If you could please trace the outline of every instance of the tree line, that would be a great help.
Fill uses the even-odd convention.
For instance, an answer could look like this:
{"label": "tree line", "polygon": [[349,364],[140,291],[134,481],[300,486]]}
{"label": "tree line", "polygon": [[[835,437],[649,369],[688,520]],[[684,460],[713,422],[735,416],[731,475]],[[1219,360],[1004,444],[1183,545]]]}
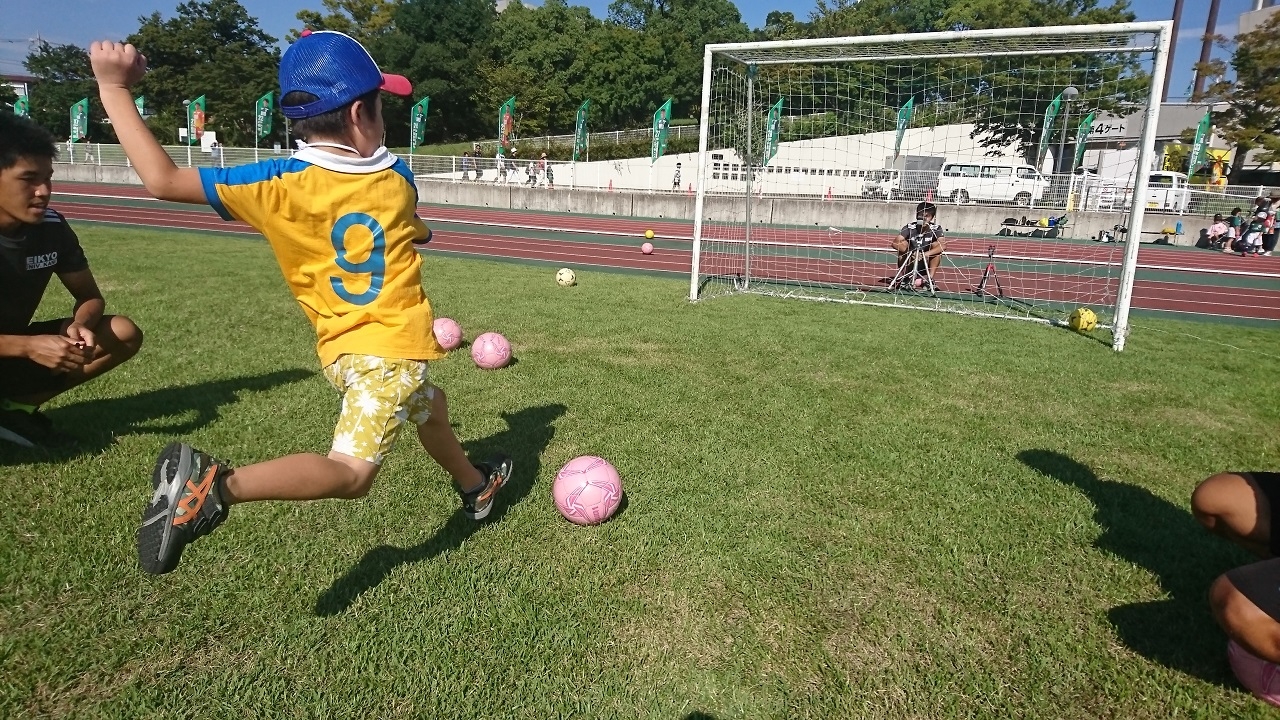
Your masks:
{"label": "tree line", "polygon": [[[701,98],[703,44],[709,43],[1133,21],[1127,0],[1101,6],[1094,0],[823,0],[804,21],[785,10],[770,12],[762,28],[749,29],[732,0],[613,0],[604,19],[563,0],[547,0],[540,6],[526,6],[515,0],[499,13],[493,0],[322,0],[320,8],[300,11],[288,41],[304,28],[341,30],[363,42],[384,70],[405,75],[415,84],[414,98],[383,96],[389,145],[401,145],[407,139],[410,107],[420,97],[431,96],[425,142],[454,142],[495,137],[497,108],[508,96],[517,96],[516,132],[519,137],[572,133],[576,108],[590,97],[592,131],[648,127],[655,108],[671,97],[674,118],[696,118]],[[208,100],[206,122],[226,145],[253,145],[253,100],[277,87],[278,43],[237,0],[187,0],[167,19],[156,13],[139,18],[139,28],[127,38],[147,55],[151,69],[138,88],[153,116],[148,121],[158,138],[171,144],[186,121],[182,101],[205,95]],[[30,98],[31,115],[60,138],[68,135],[68,107],[82,97],[91,98],[90,140],[114,140],[99,108],[85,48],[39,43],[26,58],[27,70],[38,79]],[[796,134],[794,128],[824,126],[823,113],[867,117],[866,110],[841,107],[839,89],[816,87],[795,106],[815,120],[807,125],[790,123],[792,139],[821,129]],[[1038,140],[1035,126],[998,120],[985,130],[993,138],[1018,140],[1029,146]],[[1251,109],[1253,138],[1278,135],[1275,113],[1260,121]],[[885,107],[917,93],[920,87],[884,87]],[[1263,92],[1243,83],[1230,88],[1214,87],[1214,98],[1229,102],[1229,93]],[[267,145],[284,140],[284,122],[277,109]],[[1006,95],[1028,115],[1026,89]],[[1097,98],[1098,106],[1120,106],[1133,97]],[[1043,112],[1054,96],[1033,97],[1033,112]],[[1004,97],[997,87],[986,94],[988,106]],[[832,120],[833,127],[848,128],[844,120]]]}

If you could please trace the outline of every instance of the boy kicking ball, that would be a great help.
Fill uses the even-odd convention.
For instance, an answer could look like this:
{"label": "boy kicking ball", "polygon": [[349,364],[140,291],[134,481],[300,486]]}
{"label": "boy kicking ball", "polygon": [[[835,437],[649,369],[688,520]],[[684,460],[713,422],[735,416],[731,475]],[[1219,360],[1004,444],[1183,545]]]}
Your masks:
{"label": "boy kicking ball", "polygon": [[158,199],[211,205],[225,219],[247,221],[267,238],[291,290],[317,331],[317,350],[326,377],[343,396],[342,408],[329,454],[300,453],[236,469],[184,443],[171,443],[159,456],[153,474],[154,492],[146,505],[138,535],[139,562],[145,571],[158,574],[175,570],[185,546],[223,524],[232,505],[248,501],[358,498],[367,494],[405,419],[416,425],[421,445],[453,479],[466,515],[477,520],[487,517],[497,492],[509,479],[513,463],[503,455],[485,464],[471,464],[450,426],[444,393],[429,383],[427,362],[444,356],[432,333],[432,311],[420,283],[420,260],[413,241],[425,241],[431,233],[415,214],[416,192],[410,169],[382,146],[384,130],[380,90],[408,96],[412,88],[404,77],[383,74],[360,43],[340,32],[306,32],[284,53],[279,70],[282,109],[302,143],[296,156],[231,168],[177,168],[154,138],[137,113],[130,90],[146,70],[146,59],[130,44],[94,42],[89,53],[103,104],[124,149],[147,189]]}

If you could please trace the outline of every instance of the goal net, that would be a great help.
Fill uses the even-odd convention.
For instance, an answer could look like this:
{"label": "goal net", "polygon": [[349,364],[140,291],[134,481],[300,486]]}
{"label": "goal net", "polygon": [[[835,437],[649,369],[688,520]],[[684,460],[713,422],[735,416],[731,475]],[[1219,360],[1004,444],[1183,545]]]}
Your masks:
{"label": "goal net", "polygon": [[693,300],[736,292],[834,301],[876,304],[1063,323],[1076,308],[1089,308],[1122,350],[1145,208],[1171,24],[1161,22],[1015,29],[709,45],[705,51],[691,294]]}

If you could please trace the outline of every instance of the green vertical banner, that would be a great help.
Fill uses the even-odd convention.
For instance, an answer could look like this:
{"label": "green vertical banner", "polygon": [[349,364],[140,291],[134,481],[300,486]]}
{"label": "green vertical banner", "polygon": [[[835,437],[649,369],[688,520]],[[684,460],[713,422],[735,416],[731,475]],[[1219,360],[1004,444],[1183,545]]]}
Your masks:
{"label": "green vertical banner", "polygon": [[914,105],[914,96],[911,96],[900,109],[896,121],[896,134],[894,156],[895,162],[900,154],[902,142],[912,117]]}
{"label": "green vertical banner", "polygon": [[783,102],[784,98],[780,98],[770,109],[768,115],[765,142],[765,151],[763,157],[763,165],[767,165],[774,157],[779,149],[780,123]]}
{"label": "green vertical banner", "polygon": [[187,104],[187,145],[197,145],[204,132],[206,116],[206,97],[202,95]]}
{"label": "green vertical banner", "polygon": [[146,117],[145,106],[145,96],[140,96],[135,99],[135,106],[140,116]]}
{"label": "green vertical banner", "polygon": [[507,150],[509,150],[514,139],[514,114],[516,103],[516,97],[512,96],[501,105],[498,112],[498,153],[505,156]]}
{"label": "green vertical banner", "polygon": [[19,116],[24,117],[30,117],[30,109],[29,98],[25,95],[21,96],[18,96],[14,104],[14,113]]}
{"label": "green vertical banner", "polygon": [[1187,174],[1189,179],[1205,163],[1208,146],[1211,136],[1211,112],[1207,111],[1199,123],[1190,154]]}
{"label": "green vertical banner", "polygon": [[427,121],[429,101],[429,96],[417,102],[411,110],[409,148],[411,154],[423,143]]}
{"label": "green vertical banner", "polygon": [[1060,93],[1050,104],[1047,110],[1043,121],[1039,147],[1037,155],[1036,168],[1038,172],[1043,163],[1045,154],[1051,140],[1052,128],[1061,109],[1062,101],[1062,96]]}
{"label": "green vertical banner", "polygon": [[256,100],[254,113],[255,123],[255,137],[258,139],[266,138],[272,132],[273,126],[274,96],[273,92],[268,92]]}
{"label": "green vertical banner", "polygon": [[668,97],[667,101],[654,113],[651,140],[651,164],[664,154],[666,148],[669,128],[672,99]]}
{"label": "green vertical banner", "polygon": [[71,106],[69,111],[71,128],[70,137],[71,142],[78,142],[87,139],[89,108],[89,102],[88,98],[83,98]]}
{"label": "green vertical banner", "polygon": [[1096,119],[1097,111],[1092,111],[1081,122],[1077,129],[1075,150],[1073,164],[1071,170],[1074,174],[1075,169],[1081,165],[1085,151],[1087,139],[1091,131],[1092,125]]}
{"label": "green vertical banner", "polygon": [[578,161],[581,156],[584,156],[587,150],[588,142],[587,119],[591,100],[587,99],[582,104],[577,111],[575,125],[575,135],[573,151],[573,162]]}

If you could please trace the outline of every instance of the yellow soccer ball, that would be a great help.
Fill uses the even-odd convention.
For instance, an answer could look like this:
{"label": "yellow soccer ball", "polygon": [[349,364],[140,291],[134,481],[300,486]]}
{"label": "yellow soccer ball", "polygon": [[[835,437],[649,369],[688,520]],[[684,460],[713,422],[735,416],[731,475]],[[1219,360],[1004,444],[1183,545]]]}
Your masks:
{"label": "yellow soccer ball", "polygon": [[556,275],[556,282],[561,286],[567,287],[576,284],[576,275],[572,269],[568,268],[561,268]]}
{"label": "yellow soccer ball", "polygon": [[1074,330],[1081,332],[1089,332],[1095,329],[1097,324],[1097,316],[1091,309],[1082,307],[1074,310],[1069,319],[1069,326]]}
{"label": "yellow soccer ball", "polygon": [[653,230],[647,229],[644,234],[644,238],[651,240],[655,237]]}

